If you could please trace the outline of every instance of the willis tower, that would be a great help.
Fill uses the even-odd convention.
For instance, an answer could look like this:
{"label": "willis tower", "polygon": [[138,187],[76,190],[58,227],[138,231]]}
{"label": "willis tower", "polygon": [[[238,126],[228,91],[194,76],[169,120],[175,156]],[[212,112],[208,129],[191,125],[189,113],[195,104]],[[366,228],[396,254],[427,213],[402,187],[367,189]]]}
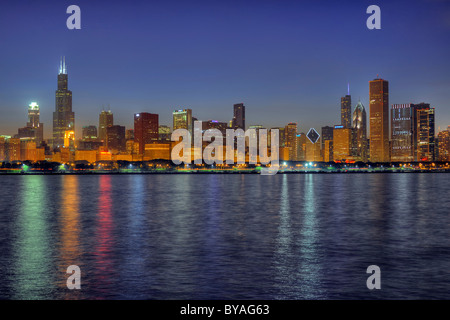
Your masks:
{"label": "willis tower", "polygon": [[61,61],[58,77],[58,85],[55,98],[55,110],[53,114],[53,147],[58,148],[64,146],[64,139],[71,131],[74,132],[75,126],[74,112],[72,110],[72,92],[68,88],[68,76],[64,57]]}

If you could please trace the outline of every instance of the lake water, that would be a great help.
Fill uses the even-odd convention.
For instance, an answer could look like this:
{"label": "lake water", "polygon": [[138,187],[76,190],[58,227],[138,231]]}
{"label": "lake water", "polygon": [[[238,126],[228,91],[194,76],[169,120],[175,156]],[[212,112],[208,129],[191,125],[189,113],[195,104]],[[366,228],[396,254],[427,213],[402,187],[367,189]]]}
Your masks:
{"label": "lake water", "polygon": [[[254,174],[94,175],[41,175],[0,176],[0,298],[5,299],[450,299],[450,175],[421,173],[405,174],[380,174],[278,174],[274,176],[262,176]],[[66,285],[68,265],[78,265],[81,269],[81,290],[69,290]],[[366,285],[368,265],[378,265],[381,270],[381,290],[369,290]]]}

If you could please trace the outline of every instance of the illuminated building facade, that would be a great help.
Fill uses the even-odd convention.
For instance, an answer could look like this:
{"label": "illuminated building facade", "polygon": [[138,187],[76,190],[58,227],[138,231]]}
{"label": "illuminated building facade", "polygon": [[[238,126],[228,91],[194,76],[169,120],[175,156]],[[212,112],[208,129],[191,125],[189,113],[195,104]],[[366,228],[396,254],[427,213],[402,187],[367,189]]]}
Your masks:
{"label": "illuminated building facade", "polygon": [[75,131],[75,118],[74,113],[72,110],[72,92],[68,88],[68,76],[65,61],[65,57],[64,60],[61,60],[59,73],[58,76],[58,84],[56,92],[55,111],[53,114],[53,147],[60,147],[64,145],[64,140],[66,131]]}
{"label": "illuminated building facade", "polygon": [[306,142],[307,138],[305,133],[300,133],[296,135],[297,143],[297,160],[300,161],[305,161],[306,159]]}
{"label": "illuminated building facade", "polygon": [[285,128],[285,147],[289,148],[289,160],[294,161],[298,160],[297,159],[297,123],[289,123]]}
{"label": "illuminated building facade", "polygon": [[354,110],[353,115],[353,142],[352,142],[354,150],[354,154],[355,160],[366,162],[368,161],[367,135],[367,117],[365,109],[362,103],[359,101]]}
{"label": "illuminated building facade", "polygon": [[64,148],[68,148],[72,150],[76,149],[75,148],[75,144],[74,143],[75,139],[75,135],[74,130],[66,130],[64,134]]}
{"label": "illuminated building facade", "polygon": [[182,109],[173,111],[173,130],[181,129],[185,129],[188,130],[192,138],[193,131],[193,127],[192,110],[190,109]]}
{"label": "illuminated building facade", "polygon": [[438,161],[450,161],[450,127],[446,130],[442,131],[438,133]]}
{"label": "illuminated building facade", "polygon": [[6,137],[4,136],[0,136],[0,162],[3,161],[7,161],[7,157],[6,142]]}
{"label": "illuminated building facade", "polygon": [[[371,162],[390,162],[389,154],[390,156],[389,139],[389,92],[388,81],[378,78],[369,82],[370,116],[370,156]],[[336,152],[336,143],[333,148]]]}
{"label": "illuminated building facade", "polygon": [[345,128],[351,128],[352,113],[351,110],[351,97],[349,94],[341,98],[341,125]]}
{"label": "illuminated building facade", "polygon": [[318,140],[317,142],[313,144],[310,140],[311,139],[306,139],[305,150],[305,160],[309,162],[316,162],[324,160],[321,154],[321,144]]}
{"label": "illuminated building facade", "polygon": [[411,104],[393,104],[391,110],[391,139],[392,143],[391,156],[391,161],[396,162],[410,162],[415,160],[414,151],[414,143],[413,139],[414,131],[414,106]]}
{"label": "illuminated building facade", "polygon": [[354,128],[345,128],[341,125],[339,126],[335,126],[333,136],[333,161],[353,160],[353,156],[352,152],[353,150],[353,146],[352,142],[353,142]]}
{"label": "illuminated building facade", "polygon": [[139,144],[139,154],[143,155],[145,150],[145,144],[147,144],[158,141],[159,135],[159,115],[150,113],[142,112],[144,113],[139,113],[134,115],[134,128],[135,140],[133,140]]}
{"label": "illuminated building facade", "polygon": [[424,103],[420,103],[418,104],[414,104],[414,110],[415,114],[414,119],[414,131],[413,142],[415,147],[416,161],[434,161],[435,153],[435,108],[431,108],[430,104]]}
{"label": "illuminated building facade", "polygon": [[18,130],[18,134],[14,138],[20,138],[33,139],[39,147],[43,140],[43,132],[44,124],[40,122],[40,111],[39,106],[36,102],[32,102],[28,107],[28,121],[26,127],[20,128]]}

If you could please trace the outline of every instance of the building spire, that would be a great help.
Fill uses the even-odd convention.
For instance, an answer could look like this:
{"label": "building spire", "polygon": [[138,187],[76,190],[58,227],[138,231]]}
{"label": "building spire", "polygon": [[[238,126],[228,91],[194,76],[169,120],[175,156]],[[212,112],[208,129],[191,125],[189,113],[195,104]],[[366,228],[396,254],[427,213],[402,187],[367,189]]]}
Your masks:
{"label": "building spire", "polygon": [[67,74],[67,71],[65,61],[65,56],[61,56],[60,65],[59,74]]}

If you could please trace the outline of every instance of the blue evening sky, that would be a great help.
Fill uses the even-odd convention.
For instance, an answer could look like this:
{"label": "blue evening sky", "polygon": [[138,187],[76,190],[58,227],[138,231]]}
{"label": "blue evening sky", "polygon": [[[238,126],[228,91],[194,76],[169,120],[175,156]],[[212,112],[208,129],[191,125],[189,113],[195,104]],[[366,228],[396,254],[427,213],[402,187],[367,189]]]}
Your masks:
{"label": "blue evening sky", "polygon": [[[360,98],[368,112],[369,81],[379,76],[389,81],[390,103],[429,102],[436,108],[437,126],[447,127],[450,123],[450,2],[445,0],[401,1],[287,1],[281,0],[165,1],[2,1],[0,7],[0,134],[14,135],[27,122],[27,106],[32,101],[39,102],[46,138],[51,135],[57,75],[60,56],[66,56],[77,129],[90,124],[98,125],[98,115],[103,106],[110,106],[117,124],[133,128],[133,114],[140,112],[159,113],[161,124],[172,125],[171,111],[181,108],[191,108],[198,119],[228,121],[232,118],[232,104],[242,102],[246,105],[246,125],[260,124],[266,127],[284,126],[289,122],[298,122],[300,132],[315,127],[340,124],[340,97],[346,94],[349,81],[353,108]],[[81,7],[81,30],[67,30],[66,25],[66,9],[71,3]],[[366,9],[371,3],[381,7],[381,30],[367,30],[366,25]]]}

